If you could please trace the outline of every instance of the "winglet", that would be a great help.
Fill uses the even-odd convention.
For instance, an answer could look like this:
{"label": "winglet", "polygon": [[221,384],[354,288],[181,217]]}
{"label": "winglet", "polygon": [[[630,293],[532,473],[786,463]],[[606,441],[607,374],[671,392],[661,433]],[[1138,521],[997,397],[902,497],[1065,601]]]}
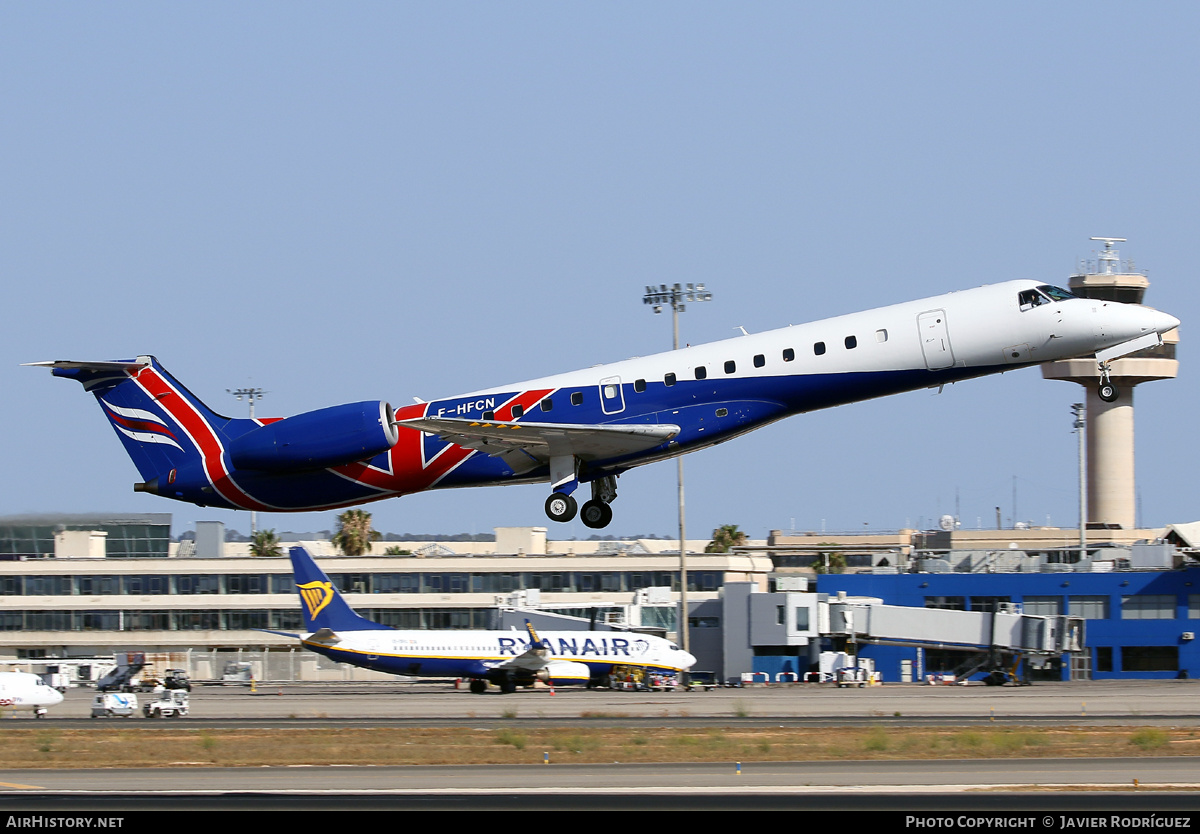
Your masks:
{"label": "winglet", "polygon": [[525,623],[526,628],[531,640],[531,644],[530,648],[533,650],[538,650],[546,648],[543,641],[539,638],[535,629],[530,620],[526,618]]}

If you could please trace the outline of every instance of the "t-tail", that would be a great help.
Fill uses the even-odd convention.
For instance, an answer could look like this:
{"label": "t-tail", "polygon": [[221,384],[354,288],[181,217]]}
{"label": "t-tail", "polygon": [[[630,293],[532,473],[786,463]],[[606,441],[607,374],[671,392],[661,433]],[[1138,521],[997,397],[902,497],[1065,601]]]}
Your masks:
{"label": "t-tail", "polygon": [[152,355],[124,361],[60,361],[28,363],[50,368],[55,376],[78,380],[96,398],[143,479],[133,489],[202,506],[265,511],[311,509],[308,486],[327,490],[330,482],[342,488],[333,502],[323,498],[315,506],[346,505],[380,497],[379,491],[331,473],[320,475],[324,469],[371,458],[392,449],[399,437],[394,411],[386,402],[370,401],[335,406],[281,419],[230,418],[217,414],[170,375]]}
{"label": "t-tail", "polygon": [[305,630],[311,634],[325,629],[335,632],[371,630],[390,630],[390,627],[368,620],[355,613],[329,579],[303,547],[292,547],[289,553],[293,567],[293,578],[300,597]]}
{"label": "t-tail", "polygon": [[29,364],[50,368],[55,376],[77,380],[95,397],[143,479],[133,489],[207,506],[264,509],[233,483],[225,453],[229,437],[241,435],[260,425],[256,420],[227,418],[213,411],[168,373],[152,355],[124,361],[54,361]]}

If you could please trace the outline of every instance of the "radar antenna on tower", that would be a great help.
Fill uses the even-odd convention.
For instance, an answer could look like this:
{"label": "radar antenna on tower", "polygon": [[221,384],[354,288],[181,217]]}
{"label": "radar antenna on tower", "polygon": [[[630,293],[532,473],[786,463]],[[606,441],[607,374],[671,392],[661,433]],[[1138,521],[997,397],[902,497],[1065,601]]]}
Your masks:
{"label": "radar antenna on tower", "polygon": [[1114,243],[1127,241],[1127,239],[1111,237],[1091,237],[1090,239],[1094,241],[1102,241],[1106,244],[1103,251],[1096,256],[1099,262],[1099,272],[1106,275],[1117,274],[1119,271],[1119,251],[1112,247]]}

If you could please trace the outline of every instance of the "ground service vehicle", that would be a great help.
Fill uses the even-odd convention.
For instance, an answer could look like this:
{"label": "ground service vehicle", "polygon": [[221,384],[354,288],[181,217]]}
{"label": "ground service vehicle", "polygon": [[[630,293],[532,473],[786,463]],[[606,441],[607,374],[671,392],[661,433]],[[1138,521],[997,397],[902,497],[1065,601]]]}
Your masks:
{"label": "ground service vehicle", "polygon": [[123,717],[128,718],[137,713],[138,705],[137,695],[129,693],[105,692],[94,695],[90,717],[95,718]]}
{"label": "ground service vehicle", "polygon": [[145,703],[143,707],[143,713],[146,718],[178,718],[188,716],[190,707],[188,692],[181,689],[164,689],[157,692],[155,698]]}

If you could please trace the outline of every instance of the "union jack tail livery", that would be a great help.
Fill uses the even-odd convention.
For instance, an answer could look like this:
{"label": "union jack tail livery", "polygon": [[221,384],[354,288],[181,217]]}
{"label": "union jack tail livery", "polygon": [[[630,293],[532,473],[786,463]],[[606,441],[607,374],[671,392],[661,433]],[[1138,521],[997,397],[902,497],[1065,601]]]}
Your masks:
{"label": "union jack tail livery", "polygon": [[[126,362],[42,362],[58,376],[76,379],[94,393],[142,475],[134,489],[204,506],[267,511],[299,511],[338,508],[430,489],[526,483],[550,483],[544,510],[552,521],[566,522],[578,515],[587,527],[602,528],[610,524],[619,475],[635,467],[699,450],[795,414],[1065,359],[1096,356],[1100,399],[1110,402],[1120,396],[1110,376],[1110,361],[1161,344],[1163,334],[1179,326],[1177,318],[1140,305],[1077,297],[1067,290],[1028,280],[1017,280],[722,341],[392,409],[386,402],[372,401],[336,406],[277,420],[230,419],[213,413],[147,355]],[[579,508],[573,494],[583,484],[590,485],[591,498]]]}
{"label": "union jack tail livery", "polygon": [[230,420],[214,413],[163,370],[153,357],[141,357],[127,362],[58,362],[51,365],[54,375],[79,381],[87,391],[93,393],[141,475],[147,481],[198,465],[203,459],[203,444],[207,438],[225,429]]}
{"label": "union jack tail livery", "polygon": [[323,496],[335,495],[334,507],[354,504],[383,496],[335,474],[330,467],[356,462],[384,453],[396,444],[399,434],[393,410],[384,402],[353,403],[306,413],[287,419],[243,419],[224,417],[211,410],[165,370],[153,355],[126,361],[96,362],[59,361],[33,364],[52,368],[53,375],[77,380],[94,395],[144,480],[133,489],[204,506],[279,511],[321,508],[329,503],[305,504],[304,491],[315,487]]}

